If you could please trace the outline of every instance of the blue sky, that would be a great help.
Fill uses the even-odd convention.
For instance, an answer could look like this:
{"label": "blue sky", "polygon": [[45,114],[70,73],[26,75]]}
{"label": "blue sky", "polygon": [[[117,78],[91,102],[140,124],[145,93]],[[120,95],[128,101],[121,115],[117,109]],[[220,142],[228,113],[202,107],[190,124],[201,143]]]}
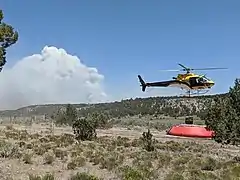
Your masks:
{"label": "blue sky", "polygon": [[169,1],[157,0],[148,1],[138,0],[126,1],[128,0],[116,1],[105,0],[99,1],[79,1],[75,0],[69,1],[46,0],[38,1],[26,1],[0,0],[1,7],[4,11],[5,21],[11,24],[19,31],[20,37],[19,42],[8,51],[8,66],[13,65],[18,60],[26,56],[40,52],[45,45],[52,45],[60,48],[64,48],[68,53],[76,55],[85,63],[89,66],[96,67],[105,77],[105,83],[108,92],[117,95],[131,92],[142,94],[138,83],[137,74],[141,74],[145,79],[150,81],[161,80],[167,80],[176,74],[171,72],[159,72],[160,69],[174,69],[179,68],[177,63],[181,63],[194,68],[209,67],[227,67],[229,70],[199,72],[206,73],[215,81],[216,85],[211,92],[215,93],[227,91],[232,84],[235,78],[239,76],[240,54],[240,1],[236,0],[213,0],[209,1],[173,0]]}

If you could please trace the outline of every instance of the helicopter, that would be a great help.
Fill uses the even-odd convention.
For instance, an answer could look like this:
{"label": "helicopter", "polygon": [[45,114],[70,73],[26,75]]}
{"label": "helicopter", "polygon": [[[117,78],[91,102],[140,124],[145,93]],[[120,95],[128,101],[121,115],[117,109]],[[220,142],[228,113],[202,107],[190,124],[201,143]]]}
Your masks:
{"label": "helicopter", "polygon": [[209,78],[204,75],[193,73],[190,71],[199,70],[209,70],[224,69],[228,69],[226,68],[197,68],[195,69],[187,67],[179,63],[178,65],[182,67],[184,69],[176,70],[163,70],[166,71],[185,71],[186,73],[179,74],[175,77],[171,78],[174,80],[163,81],[153,82],[145,82],[140,74],[139,76],[138,74],[138,78],[140,82],[140,86],[142,86],[142,91],[145,92],[146,88],[149,87],[178,87],[182,90],[185,90],[188,96],[193,95],[206,94],[215,84],[215,82]]}

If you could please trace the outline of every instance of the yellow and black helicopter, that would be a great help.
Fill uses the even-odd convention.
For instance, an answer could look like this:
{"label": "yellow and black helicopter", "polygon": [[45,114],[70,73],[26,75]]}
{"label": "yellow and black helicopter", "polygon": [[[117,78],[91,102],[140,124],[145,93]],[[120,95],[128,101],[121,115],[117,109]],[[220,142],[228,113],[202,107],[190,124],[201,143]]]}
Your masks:
{"label": "yellow and black helicopter", "polygon": [[141,84],[143,93],[146,89],[146,87],[178,87],[182,90],[186,90],[188,92],[186,92],[188,96],[196,94],[204,94],[208,92],[215,84],[214,81],[206,77],[206,75],[201,75],[193,73],[191,73],[191,71],[198,70],[209,70],[224,69],[228,69],[226,68],[196,68],[198,69],[189,68],[181,64],[177,64],[183,68],[184,69],[176,70],[163,70],[166,71],[183,71],[187,72],[183,74],[178,74],[177,77],[173,77],[172,80],[167,81],[149,82],[145,82],[142,77],[138,74],[138,78]]}

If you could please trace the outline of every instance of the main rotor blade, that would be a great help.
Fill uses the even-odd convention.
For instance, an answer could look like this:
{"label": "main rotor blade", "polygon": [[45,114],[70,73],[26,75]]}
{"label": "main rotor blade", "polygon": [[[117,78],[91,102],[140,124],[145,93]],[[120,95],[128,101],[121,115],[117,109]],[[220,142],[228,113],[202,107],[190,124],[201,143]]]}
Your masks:
{"label": "main rotor blade", "polygon": [[227,68],[214,68],[216,67],[210,68],[187,68],[184,66],[180,64],[179,65],[183,67],[184,67],[184,69],[176,70],[177,69],[173,70],[175,69],[164,70],[160,70],[160,71],[175,72],[186,71],[191,72],[189,71],[202,70],[216,70],[225,69],[229,69]]}
{"label": "main rotor blade", "polygon": [[186,70],[189,69],[189,68],[179,63],[177,64]]}
{"label": "main rotor blade", "polygon": [[165,71],[178,72],[182,70],[159,70],[161,71]]}
{"label": "main rotor blade", "polygon": [[190,70],[212,70],[225,69],[229,69],[227,68],[195,68]]}

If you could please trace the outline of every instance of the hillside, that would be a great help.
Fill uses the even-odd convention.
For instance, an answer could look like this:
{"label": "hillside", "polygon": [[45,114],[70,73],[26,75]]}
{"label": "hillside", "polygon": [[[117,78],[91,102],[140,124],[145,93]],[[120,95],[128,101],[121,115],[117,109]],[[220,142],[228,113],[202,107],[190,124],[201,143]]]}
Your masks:
{"label": "hillside", "polygon": [[[89,113],[98,112],[103,112],[107,113],[112,117],[119,117],[137,115],[141,114],[144,115],[151,115],[162,114],[174,117],[175,116],[197,115],[201,113],[201,112],[212,99],[217,96],[223,97],[227,94],[219,94],[215,95],[209,95],[192,97],[190,98],[174,96],[162,97],[156,97],[142,98],[130,99],[108,103],[90,104],[73,104],[79,111],[79,116],[84,116]],[[46,115],[50,116],[60,108],[64,108],[66,104],[49,104],[47,105],[34,105],[17,109],[18,110],[10,110],[0,111],[0,117],[18,116],[17,117],[21,116],[25,116]]]}

